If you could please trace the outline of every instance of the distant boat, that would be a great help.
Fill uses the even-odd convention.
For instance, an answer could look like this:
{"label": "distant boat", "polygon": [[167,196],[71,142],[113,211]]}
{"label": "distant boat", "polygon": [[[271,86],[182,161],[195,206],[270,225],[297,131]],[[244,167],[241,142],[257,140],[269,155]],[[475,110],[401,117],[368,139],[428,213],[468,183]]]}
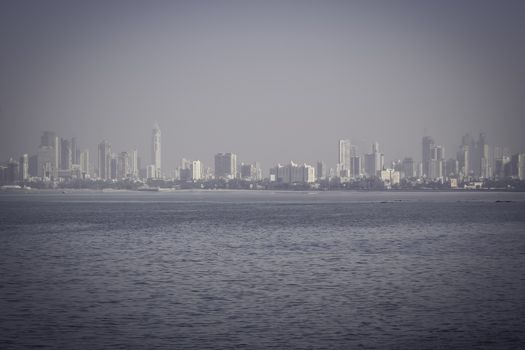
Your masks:
{"label": "distant boat", "polygon": [[137,191],[144,191],[157,192],[161,189],[158,187],[142,186],[138,188],[137,187]]}

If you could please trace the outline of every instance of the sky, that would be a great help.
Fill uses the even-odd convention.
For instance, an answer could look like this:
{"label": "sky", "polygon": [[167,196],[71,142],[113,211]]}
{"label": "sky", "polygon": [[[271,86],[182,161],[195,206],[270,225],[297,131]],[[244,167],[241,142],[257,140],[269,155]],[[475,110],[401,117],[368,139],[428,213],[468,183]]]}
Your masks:
{"label": "sky", "polygon": [[96,162],[96,144],[107,138],[115,152],[137,148],[143,165],[149,164],[152,127],[157,121],[162,131],[162,157],[164,172],[176,167],[182,157],[201,161],[212,167],[215,152],[234,152],[242,162],[260,161],[265,169],[279,162],[313,163],[321,159],[333,168],[337,160],[338,139],[350,139],[360,153],[370,152],[372,143],[377,140],[387,162],[409,156],[421,159],[421,138],[428,134],[445,147],[447,158],[455,155],[463,134],[486,132],[488,144],[508,146],[512,152],[525,151],[525,1],[442,0],[438,1],[203,1],[49,1],[3,0],[0,4],[0,162],[25,153],[36,154],[42,132],[49,129],[64,138],[76,137],[80,148],[89,148]]}

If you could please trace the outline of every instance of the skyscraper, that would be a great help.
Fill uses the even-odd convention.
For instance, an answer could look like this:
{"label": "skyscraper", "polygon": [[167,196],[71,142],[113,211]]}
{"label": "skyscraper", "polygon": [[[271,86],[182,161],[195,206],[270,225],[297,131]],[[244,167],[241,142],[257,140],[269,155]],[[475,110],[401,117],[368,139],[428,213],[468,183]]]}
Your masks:
{"label": "skyscraper", "polygon": [[477,146],[479,161],[479,176],[483,178],[490,178],[492,175],[492,165],[490,164],[489,153],[489,146],[486,141],[486,137],[484,133],[480,133],[478,141]]}
{"label": "skyscraper", "polygon": [[518,179],[521,180],[525,180],[525,153],[519,153],[518,156],[518,166],[517,164],[518,172]]}
{"label": "skyscraper", "polygon": [[119,159],[115,153],[111,153],[110,158],[110,179],[117,179],[118,177],[118,169]]}
{"label": "skyscraper", "polygon": [[151,161],[154,168],[154,174],[152,174],[153,178],[161,178],[161,132],[158,124],[156,122],[152,131]]}
{"label": "skyscraper", "polygon": [[130,172],[131,178],[135,179],[138,178],[139,173],[138,160],[138,153],[137,149],[134,149],[129,152],[130,168]]}
{"label": "skyscraper", "polygon": [[402,163],[402,167],[401,167],[404,178],[411,179],[411,178],[415,178],[417,174],[415,164],[412,158],[408,157],[407,157],[403,159]]}
{"label": "skyscraper", "polygon": [[430,175],[430,165],[432,156],[431,152],[434,145],[434,141],[432,137],[428,136],[424,136],[422,140],[422,161],[423,173],[423,177],[429,177]]}
{"label": "skyscraper", "polygon": [[130,177],[131,173],[130,168],[130,160],[129,153],[124,151],[124,152],[119,153],[117,163],[117,178],[120,179],[124,179]]}
{"label": "skyscraper", "polygon": [[202,178],[202,173],[201,168],[202,170],[202,165],[201,161],[197,160],[191,162],[191,179],[194,181],[203,179]]}
{"label": "skyscraper", "polygon": [[457,156],[460,178],[464,179],[468,178],[470,174],[470,149],[469,145],[468,145],[463,144],[457,154]]}
{"label": "skyscraper", "polygon": [[379,171],[383,170],[384,156],[379,150],[379,145],[377,141],[372,144],[372,153],[368,154],[365,154],[365,173],[370,177],[379,176]]}
{"label": "skyscraper", "polygon": [[347,171],[349,176],[350,175],[351,169],[351,145],[350,140],[346,139],[342,139],[340,140],[339,141],[339,158],[338,163],[340,166],[340,170]]}
{"label": "skyscraper", "polygon": [[80,152],[79,159],[80,166],[80,170],[82,174],[83,177],[88,177],[90,176],[89,165],[89,149],[85,149],[84,151]]}
{"label": "skyscraper", "polygon": [[100,179],[106,180],[111,178],[111,145],[104,139],[98,146],[98,175]]}
{"label": "skyscraper", "polygon": [[29,163],[29,159],[28,154],[24,154],[20,157],[19,164],[19,177],[20,181],[25,181],[29,178],[28,169]]}
{"label": "skyscraper", "polygon": [[443,179],[443,168],[444,154],[444,150],[443,146],[439,145],[434,145],[431,149],[431,158],[429,162],[429,165],[427,177],[432,180],[437,179]]}
{"label": "skyscraper", "polygon": [[236,154],[230,153],[219,153],[214,156],[215,164],[215,177],[220,178],[235,179],[237,176],[237,161]]}
{"label": "skyscraper", "polygon": [[76,139],[74,136],[71,140],[71,163],[74,164],[79,164],[79,153],[80,153],[77,147],[77,144]]}
{"label": "skyscraper", "polygon": [[352,178],[356,179],[361,177],[363,172],[362,165],[362,157],[358,155],[355,155],[351,157],[351,167],[352,171],[351,176]]}
{"label": "skyscraper", "polygon": [[318,161],[317,164],[316,170],[317,178],[320,180],[325,180],[327,177],[327,170],[326,163],[322,161]]}
{"label": "skyscraper", "polygon": [[67,139],[61,139],[61,153],[60,160],[61,164],[60,169],[63,170],[69,170],[71,169],[72,161],[72,148],[71,141]]}
{"label": "skyscraper", "polygon": [[41,142],[40,146],[38,150],[37,159],[37,176],[48,179],[54,178],[58,178],[58,171],[60,158],[59,154],[60,144],[58,136],[53,132],[45,131],[41,138]]}

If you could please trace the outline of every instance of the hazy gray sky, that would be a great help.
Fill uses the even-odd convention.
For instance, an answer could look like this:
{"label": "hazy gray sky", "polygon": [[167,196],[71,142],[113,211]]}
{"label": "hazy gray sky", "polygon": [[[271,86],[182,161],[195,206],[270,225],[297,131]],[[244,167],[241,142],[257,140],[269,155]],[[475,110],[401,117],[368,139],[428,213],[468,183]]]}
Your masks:
{"label": "hazy gray sky", "polygon": [[42,131],[51,130],[64,137],[76,136],[81,147],[89,147],[94,154],[96,144],[106,137],[117,151],[138,147],[144,165],[149,160],[152,123],[159,121],[163,138],[163,169],[168,170],[178,164],[181,157],[201,160],[210,166],[215,152],[235,152],[244,161],[261,161],[265,169],[275,162],[325,160],[331,167],[336,163],[338,138],[349,138],[359,146],[359,152],[368,152],[373,141],[378,140],[388,162],[408,155],[420,159],[420,141],[425,131],[446,147],[447,157],[455,154],[461,135],[468,131],[472,133],[486,132],[489,144],[508,145],[514,151],[525,151],[525,1],[263,1],[1,1],[0,5],[0,160],[36,152]]}

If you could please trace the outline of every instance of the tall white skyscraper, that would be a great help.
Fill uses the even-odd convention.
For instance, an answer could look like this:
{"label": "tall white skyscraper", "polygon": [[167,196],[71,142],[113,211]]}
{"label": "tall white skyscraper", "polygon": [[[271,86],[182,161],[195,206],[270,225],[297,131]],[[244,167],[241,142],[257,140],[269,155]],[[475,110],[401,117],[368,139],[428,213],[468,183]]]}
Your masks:
{"label": "tall white skyscraper", "polygon": [[342,170],[346,170],[350,171],[351,167],[351,145],[350,140],[346,139],[339,140],[339,162],[341,169]]}
{"label": "tall white skyscraper", "polygon": [[133,179],[139,178],[138,177],[139,173],[138,166],[138,153],[137,149],[134,149],[129,152],[130,164],[130,174]]}
{"label": "tall white skyscraper", "polygon": [[154,170],[155,174],[152,174],[154,178],[161,178],[161,132],[158,124],[156,122],[152,131],[152,137],[151,160],[153,167],[154,165]]}

